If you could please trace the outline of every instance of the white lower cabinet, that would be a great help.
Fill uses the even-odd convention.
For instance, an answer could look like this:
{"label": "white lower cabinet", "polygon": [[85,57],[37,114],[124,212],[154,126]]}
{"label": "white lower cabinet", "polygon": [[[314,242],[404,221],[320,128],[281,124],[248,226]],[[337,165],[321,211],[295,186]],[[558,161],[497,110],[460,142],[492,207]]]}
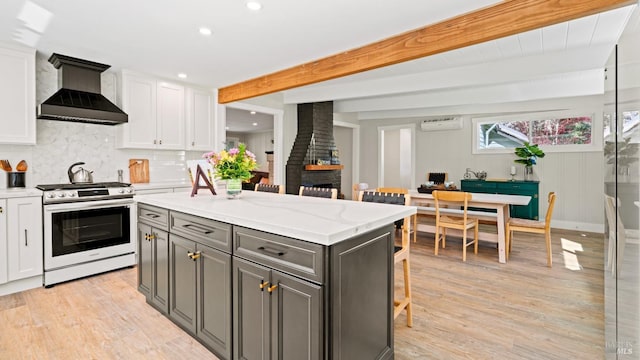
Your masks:
{"label": "white lower cabinet", "polygon": [[42,286],[43,262],[42,204],[41,196],[31,196],[0,199],[0,296]]}
{"label": "white lower cabinet", "polygon": [[7,250],[7,207],[6,205],[7,203],[6,199],[0,199],[0,284],[6,283],[8,278]]}
{"label": "white lower cabinet", "polygon": [[12,281],[43,274],[43,245],[42,222],[42,206],[40,197],[29,197],[27,198],[11,198],[7,200],[7,229],[8,281]]}

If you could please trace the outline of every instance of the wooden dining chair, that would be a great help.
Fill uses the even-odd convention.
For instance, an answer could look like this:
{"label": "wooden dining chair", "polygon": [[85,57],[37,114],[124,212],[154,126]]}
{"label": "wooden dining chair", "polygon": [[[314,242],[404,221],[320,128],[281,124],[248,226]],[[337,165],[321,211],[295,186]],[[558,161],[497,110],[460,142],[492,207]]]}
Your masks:
{"label": "wooden dining chair", "polygon": [[[386,193],[409,194],[408,189],[404,188],[394,187],[379,187],[375,191]],[[417,242],[417,221],[418,213],[411,216],[409,235],[413,234],[413,243]]]}
{"label": "wooden dining chair", "polygon": [[301,186],[299,190],[299,196],[304,196],[317,197],[324,198],[337,199],[337,189],[333,188],[327,188],[309,187]]}
{"label": "wooden dining chair", "polygon": [[550,228],[551,220],[556,196],[554,192],[550,192],[548,195],[548,205],[546,215],[544,221],[539,221],[527,219],[515,218],[511,218],[506,225],[506,257],[508,261],[513,242],[513,232],[522,232],[544,234],[545,238],[547,254],[547,266],[552,268],[552,254]]}
{"label": "wooden dining chair", "polygon": [[[450,191],[434,190],[432,194],[435,204],[436,216],[434,254],[438,255],[439,246],[441,241],[443,249],[446,245],[446,233],[447,229],[457,229],[462,231],[463,261],[466,261],[467,246],[474,244],[474,254],[478,253],[478,229],[479,223],[478,218],[468,217],[468,202],[473,198],[470,192]],[[474,240],[471,242],[467,242],[467,230],[474,228]],[[462,216],[452,215],[452,207],[462,207]],[[444,208],[442,202],[446,202],[449,205],[454,205],[442,212]]]}
{"label": "wooden dining chair", "polygon": [[[412,302],[410,272],[410,254],[409,227],[410,217],[406,217],[402,220],[404,224],[402,228],[401,246],[394,246],[394,264],[401,262],[403,266],[404,284],[404,298],[400,300],[394,300],[394,319],[398,317],[401,312],[406,309],[407,321],[407,326],[412,328]],[[401,205],[410,205],[410,195],[407,193],[368,191],[364,191],[360,193],[359,201]]]}
{"label": "wooden dining chair", "polygon": [[257,192],[268,192],[273,193],[284,194],[284,186],[282,185],[271,184],[257,183],[254,190]]}
{"label": "wooden dining chair", "polygon": [[367,183],[357,183],[353,185],[352,192],[352,200],[358,201],[359,200],[359,196],[362,191],[369,190],[368,185]]}

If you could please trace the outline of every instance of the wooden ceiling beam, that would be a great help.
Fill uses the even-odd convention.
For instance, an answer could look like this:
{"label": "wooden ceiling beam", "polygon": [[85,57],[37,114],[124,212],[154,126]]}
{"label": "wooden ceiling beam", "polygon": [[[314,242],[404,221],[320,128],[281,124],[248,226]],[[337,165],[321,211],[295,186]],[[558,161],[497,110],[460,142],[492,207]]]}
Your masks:
{"label": "wooden ceiling beam", "polygon": [[235,84],[219,89],[218,99],[221,104],[232,102],[320,82],[452,50],[579,18],[637,3],[637,0],[508,0],[498,4],[465,14],[428,26],[401,34],[364,46]]}

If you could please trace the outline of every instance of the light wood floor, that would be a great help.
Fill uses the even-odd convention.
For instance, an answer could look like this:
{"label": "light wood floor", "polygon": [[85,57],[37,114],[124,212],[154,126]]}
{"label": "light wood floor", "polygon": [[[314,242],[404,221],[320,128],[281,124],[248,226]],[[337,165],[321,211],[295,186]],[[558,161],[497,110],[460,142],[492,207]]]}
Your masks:
{"label": "light wood floor", "polygon": [[[414,327],[408,329],[404,313],[395,322],[395,359],[602,359],[604,354],[603,305],[603,264],[602,235],[553,230],[554,268],[547,268],[542,237],[524,235],[516,238],[509,264],[498,264],[495,245],[481,243],[478,255],[469,254],[466,264],[461,261],[461,242],[453,238],[447,240],[447,248],[434,257],[432,236],[421,236],[411,250],[413,290]],[[125,269],[58,285],[50,289],[40,288],[0,298],[0,359],[217,359],[211,353],[146,303],[143,296],[136,291],[136,269]],[[561,237],[566,245],[571,250],[562,250]],[[399,267],[396,271],[397,280],[402,279]]]}

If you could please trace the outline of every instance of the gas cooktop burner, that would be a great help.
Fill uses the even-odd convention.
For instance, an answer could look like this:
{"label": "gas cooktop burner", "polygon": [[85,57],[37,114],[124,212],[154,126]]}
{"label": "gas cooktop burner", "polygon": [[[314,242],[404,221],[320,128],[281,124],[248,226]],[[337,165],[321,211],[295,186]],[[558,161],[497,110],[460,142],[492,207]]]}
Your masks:
{"label": "gas cooktop burner", "polygon": [[129,187],[132,185],[127,183],[113,182],[103,182],[101,183],[79,183],[73,184],[69,183],[65,184],[51,184],[37,185],[36,188],[43,191],[56,190],[79,189],[95,189],[108,188]]}
{"label": "gas cooktop burner", "polygon": [[63,203],[102,200],[123,199],[134,197],[134,190],[129,183],[111,182],[105,182],[103,183],[61,184],[48,184],[35,186],[36,188],[43,191],[43,204]]}

